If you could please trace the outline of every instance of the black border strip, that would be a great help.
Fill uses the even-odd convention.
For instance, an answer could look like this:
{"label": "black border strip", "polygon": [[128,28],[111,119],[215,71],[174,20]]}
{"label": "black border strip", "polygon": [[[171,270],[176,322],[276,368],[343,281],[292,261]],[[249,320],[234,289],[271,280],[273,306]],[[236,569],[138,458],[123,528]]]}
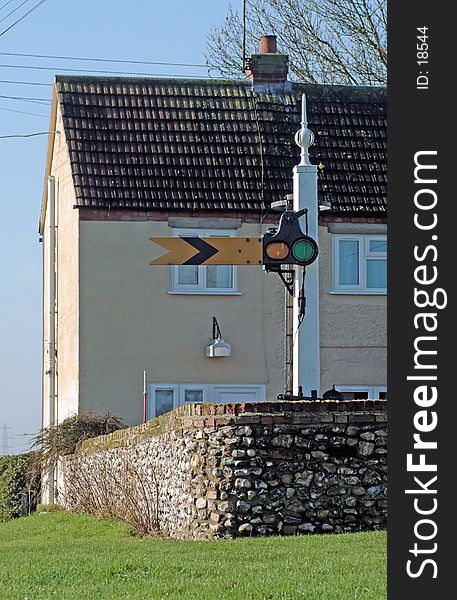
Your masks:
{"label": "black border strip", "polygon": [[[455,213],[454,150],[455,127],[453,83],[456,32],[450,12],[452,3],[416,1],[412,2],[391,1],[389,6],[388,159],[389,235],[389,290],[388,305],[389,363],[388,372],[389,394],[389,516],[388,539],[388,598],[392,600],[411,598],[415,600],[445,598],[452,594],[454,565],[452,544],[455,533],[454,483],[456,479],[454,462],[455,406],[453,371],[457,373],[454,357],[455,319],[453,313],[453,268],[454,241],[457,237]],[[414,448],[414,433],[431,446]],[[411,465],[408,471],[408,453]]]}

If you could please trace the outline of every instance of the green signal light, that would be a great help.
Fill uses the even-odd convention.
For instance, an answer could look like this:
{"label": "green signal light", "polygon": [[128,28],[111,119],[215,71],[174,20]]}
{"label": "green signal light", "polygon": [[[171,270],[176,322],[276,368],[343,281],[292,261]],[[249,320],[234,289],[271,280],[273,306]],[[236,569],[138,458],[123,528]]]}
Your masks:
{"label": "green signal light", "polygon": [[305,239],[300,239],[293,244],[292,250],[293,256],[298,260],[302,262],[306,262],[313,258],[315,254],[316,250],[315,246],[309,241]]}

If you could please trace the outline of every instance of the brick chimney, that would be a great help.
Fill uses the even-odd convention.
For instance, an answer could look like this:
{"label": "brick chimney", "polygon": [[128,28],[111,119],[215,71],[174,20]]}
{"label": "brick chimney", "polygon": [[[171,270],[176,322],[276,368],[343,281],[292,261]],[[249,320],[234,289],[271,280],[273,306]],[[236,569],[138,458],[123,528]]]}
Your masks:
{"label": "brick chimney", "polygon": [[260,37],[260,52],[257,54],[253,54],[247,59],[246,68],[246,74],[251,81],[255,91],[271,93],[279,93],[287,91],[290,87],[290,82],[287,81],[288,69],[288,55],[277,53],[277,41],[275,35],[264,35]]}

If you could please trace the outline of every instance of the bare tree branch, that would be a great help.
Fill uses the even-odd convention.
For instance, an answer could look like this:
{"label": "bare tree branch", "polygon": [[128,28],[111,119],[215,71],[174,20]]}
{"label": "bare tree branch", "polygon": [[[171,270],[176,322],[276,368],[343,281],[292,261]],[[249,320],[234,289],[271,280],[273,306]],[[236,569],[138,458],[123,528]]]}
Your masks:
{"label": "bare tree branch", "polygon": [[[247,53],[256,52],[260,35],[273,34],[277,36],[280,51],[289,55],[290,76],[297,81],[315,83],[366,85],[386,85],[387,49],[387,0],[247,0],[246,8],[247,22],[246,41]],[[210,70],[231,78],[243,78],[242,35],[242,21],[239,12],[230,6],[224,21],[207,35],[207,48],[206,61]]]}

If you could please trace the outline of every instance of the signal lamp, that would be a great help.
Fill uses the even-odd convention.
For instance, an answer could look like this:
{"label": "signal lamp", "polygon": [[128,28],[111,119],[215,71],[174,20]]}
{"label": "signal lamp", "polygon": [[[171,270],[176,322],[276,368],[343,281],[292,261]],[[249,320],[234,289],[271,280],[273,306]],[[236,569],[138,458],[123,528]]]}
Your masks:
{"label": "signal lamp", "polygon": [[289,246],[282,242],[273,242],[266,245],[265,249],[265,253],[268,258],[275,260],[283,260],[287,258],[290,252]]}
{"label": "signal lamp", "polygon": [[308,262],[312,258],[316,251],[316,246],[313,240],[304,238],[298,240],[293,244],[292,251],[293,256],[300,262]]}
{"label": "signal lamp", "polygon": [[307,235],[302,231],[298,220],[304,213],[304,208],[300,211],[285,211],[281,217],[278,230],[269,230],[264,234],[262,239],[263,253],[263,264],[266,270],[281,271],[281,265],[296,265],[307,266],[316,260],[318,253],[318,247],[316,241]]}

